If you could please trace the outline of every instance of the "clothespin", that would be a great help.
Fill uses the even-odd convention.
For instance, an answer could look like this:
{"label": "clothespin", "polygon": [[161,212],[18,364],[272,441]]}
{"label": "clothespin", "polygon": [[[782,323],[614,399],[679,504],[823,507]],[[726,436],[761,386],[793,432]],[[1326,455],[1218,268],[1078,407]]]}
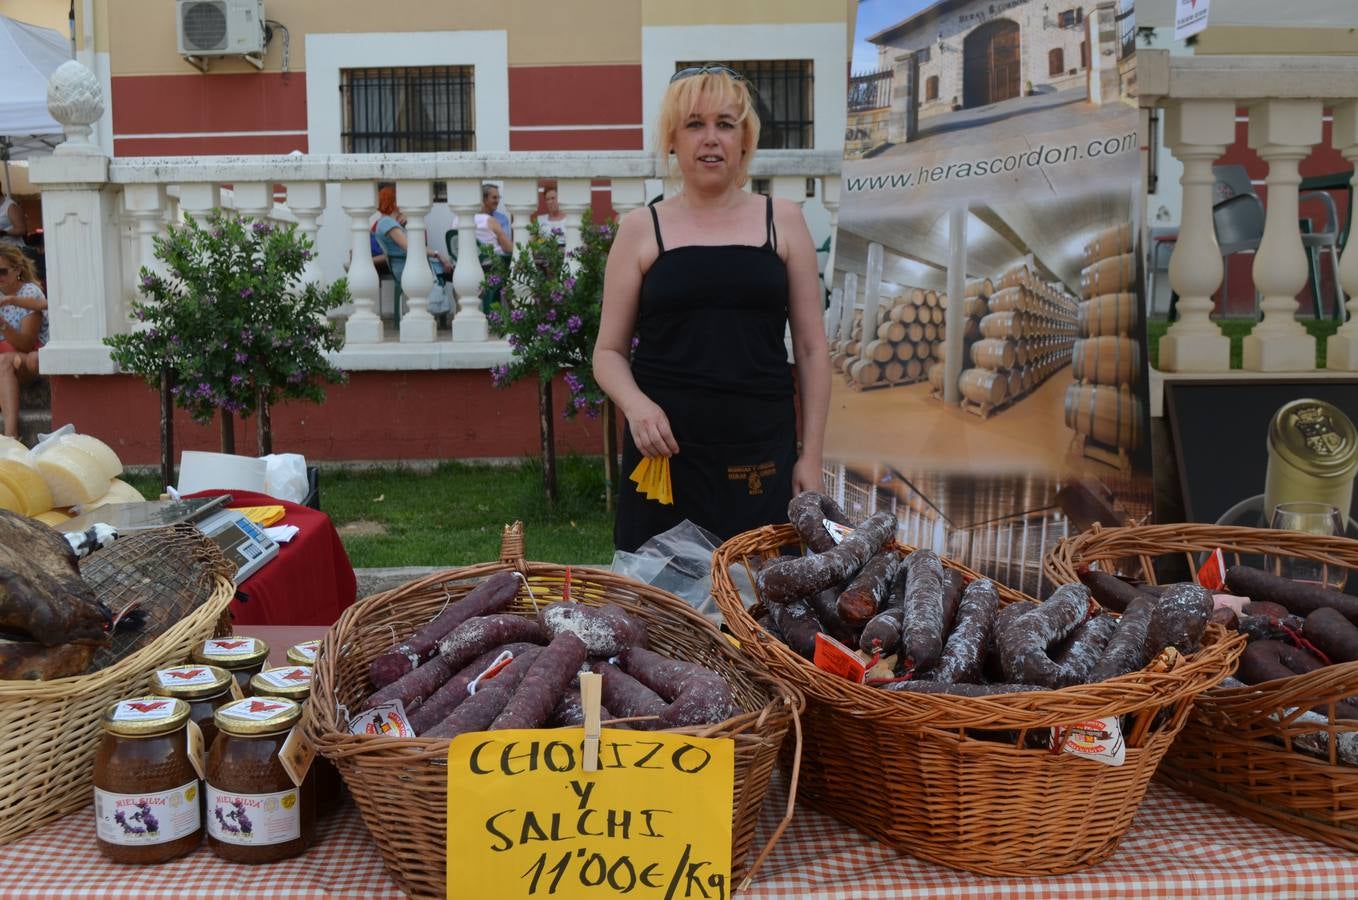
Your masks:
{"label": "clothespin", "polygon": [[602,676],[594,672],[586,672],[579,675],[580,689],[584,720],[583,770],[589,772],[599,771],[598,761],[601,731],[601,702]]}

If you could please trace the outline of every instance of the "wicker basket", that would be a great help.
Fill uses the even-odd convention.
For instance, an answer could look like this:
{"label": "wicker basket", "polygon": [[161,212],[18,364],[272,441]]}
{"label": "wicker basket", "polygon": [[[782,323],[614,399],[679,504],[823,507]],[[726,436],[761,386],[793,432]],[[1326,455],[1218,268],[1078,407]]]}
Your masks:
{"label": "wicker basket", "polygon": [[[366,599],[347,610],[327,634],[318,654],[305,728],[320,753],[336,762],[393,877],[404,891],[415,896],[445,896],[446,776],[447,739],[395,739],[346,733],[339,720],[337,703],[353,709],[370,691],[367,674],[370,661],[429,621],[449,602],[458,600],[485,577],[510,568],[523,574],[538,604],[561,599],[566,583],[572,599],[592,605],[618,604],[647,623],[651,648],[675,658],[698,662],[721,673],[730,682],[744,713],[718,725],[676,730],[684,733],[735,740],[732,883],[752,874],[792,816],[791,798],[782,824],[753,863],[748,860],[760,808],[786,733],[797,726],[802,697],[742,658],[704,618],[678,597],[606,571],[525,561],[520,525],[506,530],[501,562],[441,572]],[[522,589],[508,611],[533,616],[534,603]],[[399,828],[392,815],[399,809]],[[800,738],[792,754],[799,755]]]}
{"label": "wicker basket", "polygon": [[[1161,769],[1162,779],[1179,789],[1255,820],[1358,852],[1358,767],[1340,763],[1334,758],[1335,734],[1358,729],[1358,722],[1335,720],[1332,706],[1327,727],[1281,720],[1283,709],[1305,710],[1358,694],[1358,662],[1346,662],[1305,674],[1244,688],[1215,688],[1204,693]],[[1132,528],[1095,528],[1075,538],[1062,540],[1045,564],[1054,579],[1073,578],[1079,566],[1121,571],[1155,584],[1156,563],[1187,561],[1189,571],[1195,571],[1198,554],[1220,548],[1230,562],[1242,557],[1284,553],[1358,570],[1358,540],[1243,527],[1196,525],[1157,525]],[[1291,749],[1296,735],[1328,733],[1329,760]]]}
{"label": "wicker basket", "polygon": [[[988,875],[1049,875],[1075,871],[1109,857],[1129,826],[1156,766],[1185,720],[1196,695],[1228,674],[1244,642],[1214,626],[1204,648],[1169,673],[1137,673],[1101,683],[1046,692],[973,699],[945,695],[901,694],[854,683],[819,670],[761,628],[743,607],[729,571],[752,557],[770,558],[798,539],[792,526],[770,526],[741,534],[719,547],[713,561],[713,591],[729,627],[749,653],[807,696],[799,793],[801,800],[895,848],[944,865]],[[1041,749],[1023,749],[1030,731],[1068,725],[1090,717],[1122,715],[1127,758],[1119,768]],[[1022,594],[997,585],[1003,602],[1025,599]],[[981,576],[946,559],[943,563],[971,578]]]}
{"label": "wicker basket", "polygon": [[158,668],[186,662],[194,645],[219,632],[235,589],[229,575],[235,570],[214,544],[191,526],[177,526],[121,540],[96,555],[104,569],[137,574],[118,585],[94,583],[95,594],[115,611],[136,597],[159,592],[157,573],[194,565],[210,577],[209,589],[184,600],[192,609],[152,642],[95,673],[47,681],[0,681],[0,844],[7,843],[92,802],[92,764],[101,738],[100,717],[109,705],[123,698],[145,694],[149,689],[149,676]]}

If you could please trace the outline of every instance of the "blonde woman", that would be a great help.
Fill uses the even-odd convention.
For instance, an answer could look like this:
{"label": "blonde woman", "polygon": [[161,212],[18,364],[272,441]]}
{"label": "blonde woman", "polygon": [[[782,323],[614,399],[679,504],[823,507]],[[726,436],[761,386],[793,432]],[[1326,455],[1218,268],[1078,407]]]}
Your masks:
{"label": "blonde woman", "polygon": [[3,414],[5,436],[19,438],[19,416],[20,386],[38,376],[38,349],[48,341],[47,300],[37,284],[31,262],[14,244],[0,244],[0,410]]}
{"label": "blonde woman", "polygon": [[[624,216],[607,262],[601,324],[593,358],[596,381],[624,413],[623,476],[628,475],[643,457],[669,457],[674,501],[670,507],[648,499],[625,479],[619,498],[614,544],[628,551],[686,518],[724,538],[753,527],[786,520],[786,505],[794,492],[820,486],[829,389],[828,355],[821,323],[823,308],[814,246],[798,205],[744,191],[760,128],[748,82],[724,65],[679,70],[672,79],[661,104],[656,148],[682,182],[678,193]],[[787,361],[783,333],[790,324],[796,373]]]}

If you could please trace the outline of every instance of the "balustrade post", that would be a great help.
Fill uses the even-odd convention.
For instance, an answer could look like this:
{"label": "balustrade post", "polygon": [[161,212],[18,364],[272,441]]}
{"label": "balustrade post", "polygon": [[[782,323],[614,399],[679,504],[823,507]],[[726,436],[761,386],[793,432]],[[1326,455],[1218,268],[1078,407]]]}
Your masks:
{"label": "balustrade post", "polygon": [[1165,111],[1165,142],[1183,165],[1181,223],[1169,265],[1169,281],[1179,296],[1177,320],[1159,342],[1159,369],[1175,372],[1226,371],[1230,366],[1230,341],[1211,318],[1213,307],[1212,295],[1221,283],[1224,270],[1213,222],[1213,163],[1235,138],[1235,104],[1231,101],[1185,101],[1170,105]]}
{"label": "balustrade post", "polygon": [[379,292],[379,278],[372,259],[369,222],[377,202],[377,187],[374,181],[346,181],[341,184],[341,206],[349,217],[351,236],[351,259],[347,278],[354,307],[345,324],[346,344],[372,344],[382,342],[384,338],[382,321],[376,311]]}
{"label": "balustrade post", "polygon": [[566,219],[564,225],[566,240],[566,249],[569,254],[581,245],[581,219],[583,212],[591,206],[592,192],[591,181],[587,178],[567,178],[558,180],[558,200]]}
{"label": "balustrade post", "polygon": [[127,292],[123,315],[132,330],[141,331],[149,327],[146,323],[135,320],[132,315],[132,303],[140,298],[141,272],[143,268],[158,277],[166,274],[165,266],[155,255],[154,238],[160,234],[165,218],[166,195],[164,184],[129,184],[124,186],[123,195],[124,212],[133,222],[135,236],[136,262],[127,279]]}
{"label": "balustrade post", "polygon": [[317,249],[318,221],[325,208],[325,185],[320,182],[294,182],[286,184],[288,207],[298,222],[298,231],[312,243],[311,255],[305,262],[301,277],[303,285],[310,284],[319,284],[321,280]]}
{"label": "balustrade post", "polygon": [[630,211],[644,204],[646,200],[645,191],[645,180],[641,178],[613,178],[610,188],[611,194],[611,205],[619,222]]}
{"label": "balustrade post", "polygon": [[[1340,283],[1348,298],[1346,306],[1348,317],[1337,333],[1327,339],[1327,369],[1358,372],[1358,247],[1351,240],[1342,255],[1340,265]],[[1340,149],[1346,159],[1355,164],[1355,173],[1351,183],[1351,191],[1358,191],[1358,100],[1351,100],[1338,104],[1334,109],[1332,140],[1334,146]]]}
{"label": "balustrade post", "polygon": [[271,184],[262,182],[246,182],[234,185],[233,190],[234,208],[239,216],[257,221],[270,219],[273,209],[273,193]]}
{"label": "balustrade post", "polygon": [[458,217],[458,255],[453,274],[453,283],[458,307],[452,323],[452,334],[454,342],[471,342],[486,341],[488,337],[488,324],[481,305],[480,292],[484,276],[479,259],[475,231],[475,217],[481,209],[480,184],[475,180],[448,181],[448,204]]}
{"label": "balustrade post", "polygon": [[1295,318],[1297,308],[1296,295],[1308,281],[1308,267],[1299,229],[1299,163],[1322,138],[1322,103],[1317,100],[1264,100],[1250,107],[1249,144],[1269,166],[1267,185],[1267,209],[1264,232],[1254,260],[1253,275],[1256,288],[1263,293],[1261,321],[1243,341],[1243,369],[1259,371],[1302,371],[1315,369],[1316,343]]}
{"label": "balustrade post", "polygon": [[[536,179],[512,178],[504,181],[501,191],[501,203],[517,226],[512,230],[513,249],[511,253],[510,265],[512,269],[513,258],[518,256],[519,249],[527,245],[530,238],[529,228],[538,203],[538,188]],[[507,279],[501,287],[501,299],[511,306],[514,302],[513,283]]]}
{"label": "balustrade post", "polygon": [[[838,350],[838,324],[840,320],[844,294],[843,287],[832,287],[830,293],[830,300],[825,319],[827,338],[832,352]],[[829,270],[832,277],[834,271]]]}
{"label": "balustrade post", "polygon": [[435,340],[436,324],[428,309],[431,294],[437,286],[427,259],[426,217],[432,205],[432,190],[429,180],[401,180],[396,182],[397,201],[406,216],[407,258],[401,280],[401,290],[407,299],[408,309],[400,319],[400,341],[404,343],[427,343]]}

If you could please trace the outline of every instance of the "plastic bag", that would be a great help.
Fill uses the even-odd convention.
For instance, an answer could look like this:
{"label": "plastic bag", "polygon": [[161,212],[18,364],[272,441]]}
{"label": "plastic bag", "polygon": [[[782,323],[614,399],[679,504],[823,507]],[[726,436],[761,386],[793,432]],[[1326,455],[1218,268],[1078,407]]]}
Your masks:
{"label": "plastic bag", "polygon": [[294,453],[269,454],[261,458],[267,462],[265,492],[271,496],[299,504],[306,499],[309,489],[305,456]]}
{"label": "plastic bag", "polygon": [[639,547],[635,553],[616,551],[610,568],[614,573],[630,577],[680,597],[709,619],[719,624],[721,616],[711,595],[710,571],[712,554],[722,541],[714,535],[687,519],[669,530],[652,538]]}

